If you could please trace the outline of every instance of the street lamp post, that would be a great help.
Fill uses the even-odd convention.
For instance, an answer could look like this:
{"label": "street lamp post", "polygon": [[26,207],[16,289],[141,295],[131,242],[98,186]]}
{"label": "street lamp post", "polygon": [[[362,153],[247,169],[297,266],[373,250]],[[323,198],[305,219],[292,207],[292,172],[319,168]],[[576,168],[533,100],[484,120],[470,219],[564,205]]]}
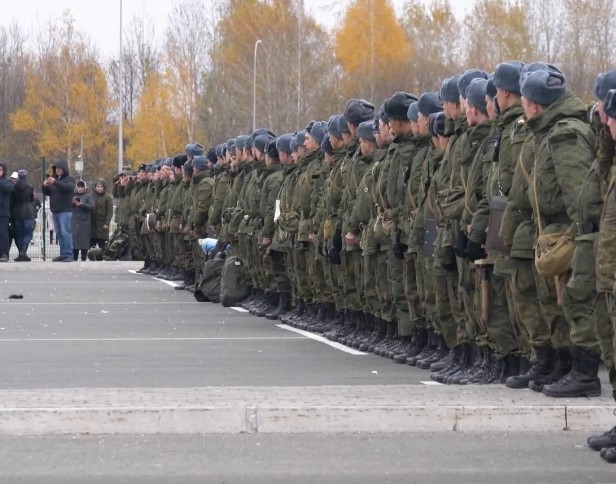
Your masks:
{"label": "street lamp post", "polygon": [[257,53],[258,47],[262,42],[260,39],[255,42],[254,50],[253,73],[253,133],[256,129],[256,69]]}
{"label": "street lamp post", "polygon": [[120,0],[120,33],[119,37],[120,45],[119,70],[119,116],[118,139],[118,173],[123,172],[123,55],[122,32],[123,28],[122,23],[122,0]]}

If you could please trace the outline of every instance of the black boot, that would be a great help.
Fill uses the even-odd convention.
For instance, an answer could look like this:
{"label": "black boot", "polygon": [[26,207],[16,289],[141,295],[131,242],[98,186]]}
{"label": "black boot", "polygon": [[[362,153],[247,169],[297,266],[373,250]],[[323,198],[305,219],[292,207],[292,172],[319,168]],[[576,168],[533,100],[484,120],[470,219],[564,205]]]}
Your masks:
{"label": "black boot", "polygon": [[177,281],[175,282],[183,281],[185,278],[184,272],[179,269],[179,268],[176,267],[172,269],[172,273],[169,275],[168,280],[171,281]]}
{"label": "black boot", "polygon": [[285,314],[280,317],[280,321],[284,324],[288,324],[290,319],[295,316],[296,316],[298,310],[298,306],[300,302],[300,300],[293,301],[292,295],[291,297],[290,295],[289,307],[289,311]]}
{"label": "black boot", "polygon": [[[137,270],[136,273],[141,274],[148,274],[149,272],[149,267],[151,263],[151,260],[148,258],[147,257],[144,261],[144,263],[143,267]],[[21,257],[21,252],[20,255]]]}
{"label": "black boot", "polygon": [[397,327],[397,323],[393,322],[386,322],[386,336],[377,346],[376,344],[373,353],[376,355],[381,356],[381,353],[384,351],[392,344],[394,335]]}
{"label": "black boot", "polygon": [[325,308],[326,312],[324,319],[324,324],[317,329],[324,334],[336,329],[342,325],[344,320],[341,316],[337,311],[334,303],[327,303]]}
{"label": "black boot", "polygon": [[290,293],[279,293],[278,300],[278,304],[274,310],[269,312],[264,317],[269,320],[277,320],[281,315],[285,314],[288,310],[290,298]]}
{"label": "black boot", "polygon": [[387,326],[385,321],[380,318],[373,316],[374,322],[374,329],[371,334],[369,341],[360,345],[359,350],[367,352],[373,352],[375,348],[386,336],[386,330]]}
{"label": "black boot", "polygon": [[197,279],[197,272],[193,270],[189,270],[189,276],[188,283],[186,286],[186,291],[193,293],[194,293],[196,289]]}
{"label": "black boot", "polygon": [[479,384],[485,372],[489,362],[490,351],[488,347],[484,346],[478,346],[477,349],[477,357],[473,366],[469,372],[466,383],[469,384]]}
{"label": "black boot", "polygon": [[187,270],[183,271],[183,283],[175,287],[175,290],[180,290],[178,291],[185,290],[189,282],[189,271],[185,271]]}
{"label": "black boot", "polygon": [[602,448],[600,455],[602,459],[609,463],[616,463],[616,450],[613,448],[604,448],[603,450]]}
{"label": "black boot", "polygon": [[294,314],[290,315],[287,321],[287,324],[293,327],[297,326],[298,322],[302,322],[301,321],[307,309],[307,304],[305,299],[299,299]]}
{"label": "black boot", "polygon": [[462,369],[448,378],[448,384],[464,385],[468,384],[471,375],[481,359],[482,356],[477,347],[475,341],[470,341],[469,343],[466,367]]}
{"label": "black boot", "polygon": [[150,266],[148,270],[147,274],[155,276],[157,275],[161,268],[160,262],[156,260],[154,260]]}
{"label": "black boot", "polygon": [[445,357],[451,361],[449,365],[445,368],[441,370],[436,372],[432,372],[430,376],[431,379],[440,383],[444,383],[449,375],[459,370],[459,369],[463,363],[463,359],[465,358],[465,349],[463,344],[457,344],[450,352],[451,356]]}
{"label": "black boot", "polygon": [[587,440],[587,443],[590,448],[596,451],[599,451],[605,448],[616,448],[616,426],[604,433],[590,436]]}
{"label": "black boot", "polygon": [[439,342],[439,336],[431,329],[429,329],[426,334],[426,341],[424,346],[422,350],[417,354],[413,356],[407,357],[406,364],[410,366],[415,366],[421,360],[426,358],[432,354],[437,350]]}
{"label": "black boot", "polygon": [[525,374],[521,374],[516,376],[512,376],[507,379],[505,383],[507,387],[517,389],[528,388],[530,382],[536,379],[544,378],[550,375],[554,368],[554,349],[550,346],[544,346],[540,347],[534,347],[535,359],[530,368]]}
{"label": "black boot", "polygon": [[543,386],[543,393],[548,396],[557,398],[588,397],[596,397],[601,395],[601,384],[598,377],[598,373],[601,357],[599,353],[577,346],[572,346],[573,363],[572,370],[556,383]]}
{"label": "black boot", "polygon": [[440,368],[443,369],[452,361],[448,360],[448,356],[454,357],[450,354],[450,350],[442,334],[437,336],[435,348],[430,352],[428,352],[426,357],[417,360],[416,367],[422,369],[428,369],[432,372],[438,370],[439,364],[443,364],[443,360],[445,360],[445,364]]}
{"label": "black boot", "polygon": [[459,358],[457,367],[452,368],[448,375],[443,379],[443,383],[450,384],[459,383],[466,375],[476,356],[474,342],[461,343],[462,349],[460,358]]}
{"label": "black boot", "polygon": [[569,347],[556,348],[556,360],[552,372],[548,375],[544,377],[535,379],[529,382],[529,388],[534,391],[542,392],[544,386],[557,382],[571,371],[572,363],[571,351]]}

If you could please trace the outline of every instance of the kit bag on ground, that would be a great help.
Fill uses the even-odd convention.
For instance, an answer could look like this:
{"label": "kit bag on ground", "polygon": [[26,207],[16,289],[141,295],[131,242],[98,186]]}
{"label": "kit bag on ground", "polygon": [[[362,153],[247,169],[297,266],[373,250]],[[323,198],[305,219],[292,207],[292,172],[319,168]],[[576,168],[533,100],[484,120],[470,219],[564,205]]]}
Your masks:
{"label": "kit bag on ground", "polygon": [[222,274],[222,279],[220,287],[220,302],[225,307],[229,307],[234,306],[247,297],[249,293],[249,288],[243,262],[239,257],[235,256],[226,259]]}
{"label": "kit bag on ground", "polygon": [[195,299],[200,302],[211,302],[220,303],[221,282],[223,267],[225,264],[224,254],[220,252],[217,256],[206,261],[204,265],[202,278],[194,294]]}
{"label": "kit bag on ground", "polygon": [[129,247],[130,238],[128,233],[119,227],[117,227],[103,249],[103,260],[108,261],[113,261],[118,260],[124,257]]}

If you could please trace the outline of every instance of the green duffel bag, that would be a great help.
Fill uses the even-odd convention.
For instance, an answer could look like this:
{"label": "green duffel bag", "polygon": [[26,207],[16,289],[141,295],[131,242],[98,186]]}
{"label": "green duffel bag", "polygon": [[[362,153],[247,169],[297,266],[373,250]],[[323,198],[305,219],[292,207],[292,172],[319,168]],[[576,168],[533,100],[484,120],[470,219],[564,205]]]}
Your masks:
{"label": "green duffel bag", "polygon": [[247,282],[247,278],[243,262],[239,257],[234,256],[226,259],[222,273],[222,278],[220,286],[220,302],[225,307],[235,306],[249,295],[249,286]]}

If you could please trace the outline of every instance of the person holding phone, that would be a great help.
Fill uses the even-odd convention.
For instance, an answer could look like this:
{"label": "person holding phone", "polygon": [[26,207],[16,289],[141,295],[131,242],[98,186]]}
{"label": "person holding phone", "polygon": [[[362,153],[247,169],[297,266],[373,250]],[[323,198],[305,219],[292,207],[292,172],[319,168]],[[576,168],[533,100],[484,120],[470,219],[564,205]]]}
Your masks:
{"label": "person holding phone", "polygon": [[73,207],[71,225],[73,253],[72,256],[74,261],[77,261],[81,251],[81,261],[87,261],[87,253],[91,246],[92,220],[92,213],[95,207],[95,204],[91,193],[87,189],[86,181],[81,180],[77,182],[72,203]]}
{"label": "person holding phone", "polygon": [[73,212],[73,195],[75,188],[75,180],[70,175],[67,161],[62,160],[52,166],[53,172],[52,176],[46,178],[43,184],[43,194],[50,197],[50,208],[53,215],[53,223],[56,231],[60,246],[60,255],[51,260],[55,262],[73,262],[73,243],[71,229],[71,223]]}

